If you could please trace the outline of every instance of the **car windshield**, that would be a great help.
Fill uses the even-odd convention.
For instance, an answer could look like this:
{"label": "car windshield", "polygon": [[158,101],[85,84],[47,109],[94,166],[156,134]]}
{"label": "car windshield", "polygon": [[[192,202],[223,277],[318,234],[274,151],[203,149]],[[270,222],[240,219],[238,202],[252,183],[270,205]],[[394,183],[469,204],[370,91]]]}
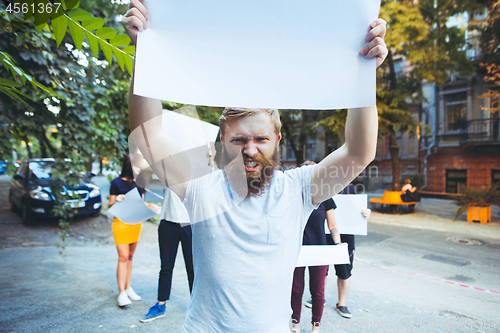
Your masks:
{"label": "car windshield", "polygon": [[29,163],[29,167],[33,175],[33,178],[42,180],[43,179],[51,179],[51,173],[52,167],[54,163],[52,162],[40,161],[36,161],[38,162],[31,162]]}

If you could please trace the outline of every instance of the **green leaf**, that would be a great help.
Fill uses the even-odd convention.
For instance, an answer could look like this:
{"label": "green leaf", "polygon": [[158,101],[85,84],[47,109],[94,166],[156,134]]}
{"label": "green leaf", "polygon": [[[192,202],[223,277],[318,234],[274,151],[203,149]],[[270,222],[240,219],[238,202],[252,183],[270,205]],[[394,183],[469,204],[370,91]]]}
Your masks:
{"label": "green leaf", "polygon": [[105,41],[104,41],[101,39],[97,39],[100,46],[104,54],[110,65],[112,64],[112,49],[110,45]]}
{"label": "green leaf", "polygon": [[10,87],[20,87],[24,85],[18,82],[6,79],[0,79],[0,85],[2,85]]}
{"label": "green leaf", "polygon": [[12,99],[21,102],[31,108],[24,100],[19,97],[20,92],[16,90],[8,88],[5,88],[0,86],[0,91],[10,97]]}
{"label": "green leaf", "polygon": [[109,43],[114,46],[118,47],[119,46],[124,46],[129,44],[131,40],[129,36],[125,34],[120,34],[122,35],[118,35],[110,39]]}
{"label": "green leaf", "polygon": [[122,71],[124,71],[124,65],[125,67],[124,60],[124,56],[123,52],[119,49],[115,48],[112,48],[113,54],[114,54],[117,61]]}
{"label": "green leaf", "polygon": [[57,46],[58,48],[66,33],[68,24],[66,16],[64,15],[62,11],[58,11],[57,13],[53,15],[52,20],[52,27],[54,34]]}
{"label": "green leaf", "polygon": [[73,39],[74,44],[77,49],[81,50],[84,37],[84,31],[79,24],[76,23],[70,20],[69,23],[70,32]]}
{"label": "green leaf", "polygon": [[86,21],[90,19],[91,18],[91,14],[83,10],[78,8],[79,9],[70,10],[72,11],[68,12],[68,16],[72,19],[78,21]]}
{"label": "green leaf", "polygon": [[131,55],[135,55],[135,46],[131,45],[126,47],[122,50],[122,51]]}
{"label": "green leaf", "polygon": [[89,20],[82,22],[83,29],[84,28],[88,30],[95,30],[101,28],[105,22],[104,20],[96,17],[91,17]]}
{"label": "green leaf", "polygon": [[37,82],[31,78],[28,78],[28,80],[31,84],[32,86],[35,90],[36,91],[38,89]]}
{"label": "green leaf", "polygon": [[[35,4],[35,11],[34,15],[35,19],[35,23],[38,34],[39,33],[46,27],[50,14],[45,9],[47,5],[47,1],[45,0],[37,0]],[[43,10],[41,10],[42,6],[43,4]]]}
{"label": "green leaf", "polygon": [[19,0],[15,2],[22,4],[23,2],[24,4],[25,2],[28,7],[28,9],[24,15],[24,19],[25,21],[32,17],[33,16],[32,5],[33,3],[34,5],[34,0]]}
{"label": "green leaf", "polygon": [[115,36],[117,33],[117,31],[111,28],[107,27],[103,27],[103,28],[97,30],[95,33],[97,36],[103,39],[109,39],[115,37]]}
{"label": "green leaf", "polygon": [[86,30],[84,30],[85,35],[88,42],[91,50],[94,56],[98,56],[97,55],[99,51],[98,38],[94,35]]}
{"label": "green leaf", "polygon": [[133,57],[126,55],[124,55],[124,57],[125,65],[130,75],[134,74],[133,73],[134,62]]}
{"label": "green leaf", "polygon": [[79,0],[62,0],[63,8],[63,9],[68,10],[74,9],[78,7],[79,5]]}

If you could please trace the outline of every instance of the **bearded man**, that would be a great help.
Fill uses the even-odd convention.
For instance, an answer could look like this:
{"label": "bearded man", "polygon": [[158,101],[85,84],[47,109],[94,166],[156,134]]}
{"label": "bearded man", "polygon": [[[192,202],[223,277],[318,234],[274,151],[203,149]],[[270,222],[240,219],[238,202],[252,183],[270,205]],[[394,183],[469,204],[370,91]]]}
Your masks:
{"label": "bearded man", "polygon": [[[289,332],[289,322],[291,315],[290,296],[294,268],[300,251],[304,227],[311,212],[320,203],[336,194],[335,189],[344,187],[352,180],[350,171],[337,178],[330,177],[338,168],[361,170],[373,160],[376,150],[378,120],[376,108],[371,107],[349,110],[346,125],[346,143],[318,164],[285,171],[278,171],[278,148],[281,137],[281,126],[278,110],[226,108],[220,119],[222,154],[222,168],[207,174],[205,165],[196,163],[177,147],[174,140],[161,130],[161,121],[156,120],[162,113],[161,101],[134,95],[131,89],[129,97],[130,128],[144,134],[144,139],[137,143],[142,152],[162,149],[169,152],[162,159],[150,157],[156,153],[146,154],[153,169],[183,201],[192,224],[193,254],[195,277],[191,299],[182,331],[191,333],[206,332],[265,332],[282,333]],[[367,37],[368,45],[359,53],[367,58],[376,57],[379,66],[388,53],[383,39],[386,31],[386,22],[380,19],[372,23]],[[147,28],[147,10],[138,0],[132,0],[122,24],[135,43],[137,32]]]}

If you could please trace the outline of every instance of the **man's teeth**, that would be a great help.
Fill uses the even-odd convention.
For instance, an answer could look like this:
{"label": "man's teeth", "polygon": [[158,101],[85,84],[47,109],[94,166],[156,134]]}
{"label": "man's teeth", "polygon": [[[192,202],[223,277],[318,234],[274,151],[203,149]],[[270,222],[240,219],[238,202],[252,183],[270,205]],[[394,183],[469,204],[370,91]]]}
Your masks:
{"label": "man's teeth", "polygon": [[245,165],[249,167],[254,167],[258,165],[260,163],[253,161],[249,161],[245,162]]}

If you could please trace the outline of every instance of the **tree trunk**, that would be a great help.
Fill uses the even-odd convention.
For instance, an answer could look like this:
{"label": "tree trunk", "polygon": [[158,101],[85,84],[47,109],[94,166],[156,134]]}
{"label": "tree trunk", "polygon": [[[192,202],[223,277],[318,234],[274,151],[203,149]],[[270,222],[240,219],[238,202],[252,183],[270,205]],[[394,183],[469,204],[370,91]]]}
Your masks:
{"label": "tree trunk", "polygon": [[393,91],[395,91],[397,87],[397,79],[394,64],[393,56],[391,51],[389,51],[388,54],[387,58],[389,69],[389,85],[388,90]]}
{"label": "tree trunk", "polygon": [[[291,139],[289,140],[290,144],[290,145],[295,155],[296,159],[296,165],[299,166],[304,162],[303,155],[303,149],[300,149],[297,147],[298,145],[296,145],[295,140]],[[299,144],[300,147],[300,142]]]}
{"label": "tree trunk", "polygon": [[93,165],[92,155],[90,154],[86,154],[88,159],[84,164],[86,169],[87,173],[90,173],[92,170],[92,163]]}
{"label": "tree trunk", "polygon": [[390,134],[389,137],[389,148],[391,157],[392,169],[392,190],[395,191],[399,191],[400,189],[400,167],[399,150],[399,146],[398,146],[396,141],[395,134]]}
{"label": "tree trunk", "polygon": [[44,139],[44,135],[45,136],[43,133],[39,133],[39,134],[37,137],[40,147],[41,158],[47,158],[50,156],[48,156],[46,143]]}
{"label": "tree trunk", "polygon": [[290,129],[287,123],[284,123],[282,129],[286,135],[287,140],[295,155],[296,159],[296,165],[298,166],[303,163],[303,149],[299,149],[302,145],[301,146],[300,138],[297,138],[297,143],[292,137],[292,129]]}
{"label": "tree trunk", "polygon": [[[399,147],[396,141],[396,131],[391,127],[391,132],[389,135],[389,148],[391,157],[392,171],[392,191],[400,191],[400,170]],[[389,91],[395,91],[397,87],[397,81],[394,64],[393,56],[390,50],[387,57],[389,68]]]}
{"label": "tree trunk", "polygon": [[29,159],[33,159],[33,155],[29,144],[29,140],[27,135],[25,135],[23,139],[23,140],[25,143],[28,154],[28,157]]}
{"label": "tree trunk", "polygon": [[45,143],[46,146],[52,155],[52,157],[55,157],[57,153],[57,149],[53,147],[48,138],[45,132],[43,135],[43,139]]}

